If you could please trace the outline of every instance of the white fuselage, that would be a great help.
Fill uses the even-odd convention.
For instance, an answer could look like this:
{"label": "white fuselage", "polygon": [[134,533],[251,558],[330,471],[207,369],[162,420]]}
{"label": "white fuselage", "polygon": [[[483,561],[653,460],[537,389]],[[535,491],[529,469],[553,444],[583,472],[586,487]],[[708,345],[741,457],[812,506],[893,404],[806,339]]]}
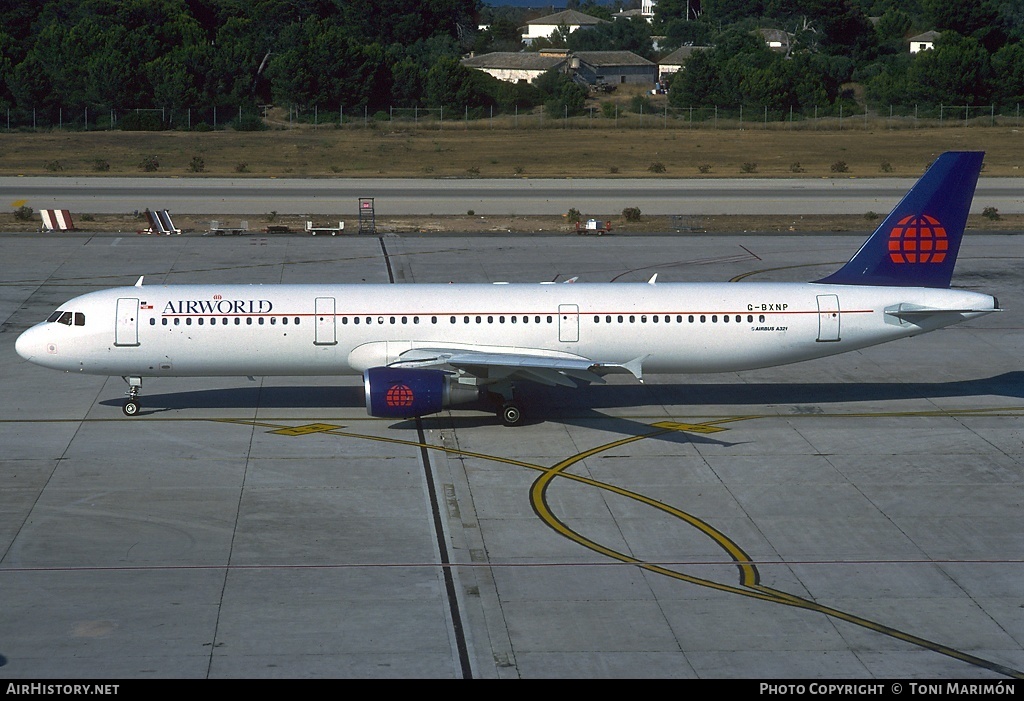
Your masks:
{"label": "white fuselage", "polygon": [[[51,321],[34,326],[19,337],[16,351],[31,362],[51,368],[100,375],[140,376],[345,375],[395,362],[403,352],[420,347],[589,359],[597,362],[622,363],[641,357],[643,373],[706,373],[761,368],[832,355],[926,332],[996,310],[995,298],[985,294],[947,289],[789,283],[574,284],[276,285],[183,285],[122,287],[86,294],[68,302],[59,309],[83,315],[82,323]],[[930,312],[919,316],[893,314],[897,309],[920,308]]]}

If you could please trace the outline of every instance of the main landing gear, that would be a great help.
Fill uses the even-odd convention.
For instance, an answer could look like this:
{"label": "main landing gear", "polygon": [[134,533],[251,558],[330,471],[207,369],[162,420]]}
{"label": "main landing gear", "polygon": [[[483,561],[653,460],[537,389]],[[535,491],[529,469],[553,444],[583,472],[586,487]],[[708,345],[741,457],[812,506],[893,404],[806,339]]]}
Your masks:
{"label": "main landing gear", "polygon": [[522,423],[523,415],[521,406],[514,396],[514,389],[511,384],[494,387],[488,394],[493,404],[495,405],[497,414],[505,426],[514,426]]}
{"label": "main landing gear", "polygon": [[502,405],[500,412],[500,416],[504,425],[507,426],[514,426],[520,423],[522,419],[522,412],[520,406],[515,402],[507,402]]}
{"label": "main landing gear", "polygon": [[138,397],[141,387],[142,377],[122,377],[128,383],[129,387],[128,391],[126,392],[127,398],[123,406],[123,413],[127,416],[134,416],[139,412],[140,404]]}

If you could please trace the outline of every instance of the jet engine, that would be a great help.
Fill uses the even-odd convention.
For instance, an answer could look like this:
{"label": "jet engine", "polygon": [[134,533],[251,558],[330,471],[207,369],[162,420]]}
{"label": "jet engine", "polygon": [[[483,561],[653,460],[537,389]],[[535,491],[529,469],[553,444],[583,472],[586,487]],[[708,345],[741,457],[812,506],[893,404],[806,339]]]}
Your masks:
{"label": "jet engine", "polygon": [[460,384],[453,375],[440,370],[426,369],[408,369],[385,367],[374,367],[363,371],[366,405],[369,415],[385,418],[406,418],[435,413],[448,406],[474,401],[480,396],[477,386]]}

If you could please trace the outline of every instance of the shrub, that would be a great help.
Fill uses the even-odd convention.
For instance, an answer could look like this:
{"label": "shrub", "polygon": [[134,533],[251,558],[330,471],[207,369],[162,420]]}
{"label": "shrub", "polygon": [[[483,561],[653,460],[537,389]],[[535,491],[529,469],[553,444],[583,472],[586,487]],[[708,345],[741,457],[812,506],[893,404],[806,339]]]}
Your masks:
{"label": "shrub", "polygon": [[232,121],[231,126],[236,131],[259,131],[266,130],[267,126],[259,116],[255,115],[244,115]]}
{"label": "shrub", "polygon": [[200,173],[204,172],[205,168],[205,162],[203,158],[199,156],[196,156],[191,159],[189,166],[189,171],[195,173]]}
{"label": "shrub", "polygon": [[249,172],[248,166],[247,162],[239,162],[234,168],[235,173],[245,173]]}
{"label": "shrub", "polygon": [[708,163],[703,163],[698,166],[698,171],[702,174],[706,174],[710,173],[712,169],[712,165]]}
{"label": "shrub", "polygon": [[118,124],[119,128],[124,131],[159,131],[166,128],[161,115],[156,112],[131,112],[124,115],[120,120]]}
{"label": "shrub", "polygon": [[805,170],[799,162],[795,162],[790,165],[790,171],[794,173],[801,173]]}
{"label": "shrub", "polygon": [[641,210],[636,207],[627,207],[622,210],[622,215],[625,220],[632,222],[636,222],[641,220]]}
{"label": "shrub", "polygon": [[661,162],[654,162],[648,167],[648,171],[655,173],[666,173],[666,166]]}
{"label": "shrub", "polygon": [[14,210],[14,218],[19,221],[30,221],[33,216],[33,209],[26,205],[22,205]]}
{"label": "shrub", "polygon": [[755,173],[757,170],[758,164],[754,162],[744,162],[741,166],[741,172],[746,173]]}
{"label": "shrub", "polygon": [[606,118],[614,119],[617,115],[618,111],[617,106],[614,102],[606,101],[601,104],[601,109],[602,115]]}
{"label": "shrub", "polygon": [[93,170],[99,172],[106,172],[110,170],[110,166],[109,162],[103,159],[95,159],[93,162]]}
{"label": "shrub", "polygon": [[59,172],[63,170],[63,166],[59,160],[54,160],[46,163],[45,168],[47,171],[54,172]]}
{"label": "shrub", "polygon": [[997,208],[991,206],[983,208],[982,216],[992,221],[999,220],[1000,216]]}
{"label": "shrub", "polygon": [[645,95],[634,95],[630,100],[630,108],[633,113],[650,114],[654,111],[653,102]]}
{"label": "shrub", "polygon": [[864,218],[868,221],[872,221],[876,220],[880,215],[873,211],[869,211],[864,214]]}
{"label": "shrub", "polygon": [[570,208],[567,213],[566,217],[570,222],[574,222],[581,221],[583,216],[579,210],[575,208]]}
{"label": "shrub", "polygon": [[880,170],[885,173],[889,173],[893,172],[893,168],[890,162],[884,160],[880,165]]}
{"label": "shrub", "polygon": [[836,173],[844,173],[848,172],[848,164],[844,161],[840,160],[833,163],[830,167],[831,172]]}
{"label": "shrub", "polygon": [[467,210],[467,216],[475,216],[475,210],[471,209]]}
{"label": "shrub", "polygon": [[158,170],[160,166],[157,156],[150,155],[143,158],[141,162],[139,163],[138,168],[146,172],[154,172]]}

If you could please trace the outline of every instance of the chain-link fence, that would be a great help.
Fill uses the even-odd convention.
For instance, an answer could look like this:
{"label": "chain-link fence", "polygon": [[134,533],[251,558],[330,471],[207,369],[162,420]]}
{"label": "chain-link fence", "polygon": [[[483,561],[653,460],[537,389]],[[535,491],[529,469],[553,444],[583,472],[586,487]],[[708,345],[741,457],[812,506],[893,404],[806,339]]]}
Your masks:
{"label": "chain-link fence", "polygon": [[0,114],[0,126],[7,131],[50,131],[159,130],[204,131],[231,129],[248,131],[266,128],[392,128],[432,130],[529,129],[764,129],[843,130],[906,129],[929,127],[1024,126],[1020,103],[1011,107],[991,105],[907,105],[875,109],[843,105],[797,110],[778,110],[759,105],[674,107],[642,100],[639,105],[607,101],[575,110],[566,105],[529,108],[466,107],[456,108],[393,107],[374,109],[363,106],[326,109],[315,106],[291,106],[271,112],[267,107],[234,107],[135,109],[91,108],[4,109]]}

